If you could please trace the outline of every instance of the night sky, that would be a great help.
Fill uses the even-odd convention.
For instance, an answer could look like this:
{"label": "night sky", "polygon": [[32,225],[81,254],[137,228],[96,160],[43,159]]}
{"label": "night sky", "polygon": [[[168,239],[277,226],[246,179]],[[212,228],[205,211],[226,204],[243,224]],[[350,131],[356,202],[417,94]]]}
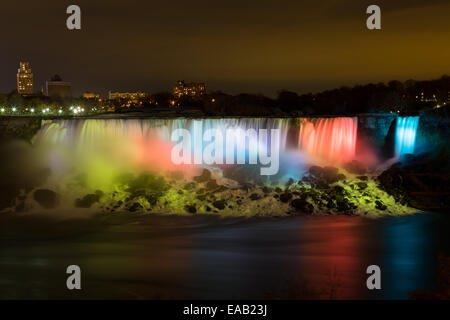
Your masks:
{"label": "night sky", "polygon": [[[89,90],[106,94],[108,90],[143,90],[152,93],[163,90],[170,90],[175,80],[198,81],[206,82],[208,90],[222,90],[229,93],[250,92],[273,96],[282,88],[302,93],[349,85],[392,80],[421,79],[426,80],[450,73],[450,0],[355,1],[343,0],[188,0],[143,1],[129,0],[39,0],[11,1],[3,0],[0,9],[1,48],[0,53],[0,92],[8,92],[15,89],[17,68],[21,60],[30,62],[35,76],[35,90],[39,91],[47,79],[57,73],[66,81],[71,81],[75,96]],[[66,7],[71,4],[80,5],[82,12],[82,31],[69,31],[66,27]],[[371,4],[378,4],[382,11],[382,30],[372,31],[366,28],[366,7]]]}

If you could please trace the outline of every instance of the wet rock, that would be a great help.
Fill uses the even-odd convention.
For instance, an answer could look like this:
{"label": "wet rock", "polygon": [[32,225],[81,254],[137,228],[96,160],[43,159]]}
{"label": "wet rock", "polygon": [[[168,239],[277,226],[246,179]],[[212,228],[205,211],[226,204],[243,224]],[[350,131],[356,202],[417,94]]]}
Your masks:
{"label": "wet rock", "polygon": [[206,199],[206,195],[204,194],[200,194],[199,196],[198,194],[196,198],[201,201],[204,201]]}
{"label": "wet rock", "polygon": [[134,203],[130,206],[128,207],[128,211],[131,212],[135,212],[144,208],[142,206],[140,203],[136,202]]}
{"label": "wet rock", "polygon": [[299,211],[310,214],[314,212],[314,206],[305,200],[306,199],[299,198],[291,201],[291,206],[295,208],[298,212]]}
{"label": "wet rock", "polygon": [[323,171],[324,175],[334,175],[338,174],[338,168],[330,166],[325,166],[324,168],[323,166]]}
{"label": "wet rock", "polygon": [[381,202],[383,201],[377,200],[376,199],[375,204],[376,209],[383,210],[383,211],[387,209],[387,206],[383,204],[385,203]]}
{"label": "wet rock", "polygon": [[314,185],[316,188],[323,189],[327,189],[330,184],[338,182],[338,181],[346,179],[345,175],[339,172],[338,168],[330,166],[321,167],[317,166],[312,166],[309,170],[311,177],[304,177],[303,180],[304,181]]}
{"label": "wet rock", "polygon": [[206,182],[210,180],[211,180],[211,172],[207,169],[203,169],[202,175],[193,177],[193,180],[198,183]]}
{"label": "wet rock", "polygon": [[186,211],[190,213],[195,214],[197,211],[196,207],[193,205],[186,205],[185,208]]}
{"label": "wet rock", "polygon": [[75,202],[75,207],[82,208],[90,208],[93,204],[98,202],[100,200],[100,196],[97,194],[89,194],[80,199],[76,199]]}
{"label": "wet rock", "polygon": [[293,196],[292,193],[288,192],[283,192],[285,193],[280,194],[280,201],[286,203],[290,201],[288,200],[291,200]]}
{"label": "wet rock", "polygon": [[359,190],[363,190],[367,188],[368,186],[369,185],[365,182],[357,182],[356,184]]}
{"label": "wet rock", "polygon": [[328,200],[326,204],[326,207],[330,209],[336,208],[336,203],[335,205],[334,201],[330,200]]}
{"label": "wet rock", "polygon": [[207,182],[206,187],[209,190],[213,190],[219,187],[216,181],[212,179]]}
{"label": "wet rock", "polygon": [[174,180],[181,180],[185,177],[184,176],[183,172],[179,171],[173,171],[169,173],[169,177]]}
{"label": "wet rock", "polygon": [[271,193],[273,191],[272,188],[265,186],[262,188],[262,191],[266,194]]}
{"label": "wet rock", "polygon": [[196,185],[194,182],[190,182],[186,184],[185,184],[183,188],[185,190],[190,190],[195,189]]}
{"label": "wet rock", "polygon": [[252,200],[256,200],[260,199],[260,196],[258,194],[254,193],[252,194],[251,194],[249,198]]}
{"label": "wet rock", "polygon": [[322,177],[324,172],[323,168],[319,166],[314,165],[309,168],[309,173],[315,177],[318,178]]}
{"label": "wet rock", "polygon": [[53,191],[48,189],[39,189],[34,192],[33,197],[35,201],[39,203],[42,207],[48,209],[52,209],[56,207],[59,203],[59,199],[60,199],[59,195]]}
{"label": "wet rock", "polygon": [[170,187],[162,177],[149,173],[143,173],[136,178],[131,180],[128,184],[127,192],[129,192],[132,199],[140,197],[145,197],[148,201],[152,205],[156,204],[158,200]]}
{"label": "wet rock", "polygon": [[247,191],[247,192],[252,189],[254,189],[254,185],[250,183],[244,182],[246,183],[242,183],[241,185],[241,189]]}
{"label": "wet rock", "polygon": [[286,183],[285,186],[288,187],[294,184],[295,183],[294,179],[290,178],[289,179]]}
{"label": "wet rock", "polygon": [[225,200],[217,200],[213,202],[212,205],[216,208],[220,210],[221,210],[225,209],[226,205],[226,204]]}
{"label": "wet rock", "polygon": [[331,196],[341,195],[342,196],[346,196],[347,194],[347,193],[344,188],[345,187],[339,186],[334,186],[330,193]]}
{"label": "wet rock", "polygon": [[360,162],[356,160],[354,160],[350,162],[346,164],[345,164],[344,168],[349,172],[355,174],[364,175],[367,171],[366,167]]}
{"label": "wet rock", "polygon": [[352,210],[357,208],[355,204],[354,204],[346,198],[342,197],[337,197],[336,204],[336,206],[337,210],[341,212],[346,211]]}

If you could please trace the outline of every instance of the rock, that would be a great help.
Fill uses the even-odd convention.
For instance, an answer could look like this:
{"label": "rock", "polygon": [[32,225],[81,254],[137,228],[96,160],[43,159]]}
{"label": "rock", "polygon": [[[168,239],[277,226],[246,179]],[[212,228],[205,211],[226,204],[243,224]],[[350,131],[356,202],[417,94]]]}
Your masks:
{"label": "rock", "polygon": [[343,187],[338,185],[336,187],[335,185],[329,193],[328,193],[330,197],[335,198],[338,196],[343,197],[347,195],[347,193]]}
{"label": "rock", "polygon": [[338,174],[338,168],[330,166],[325,166],[324,168],[323,166],[323,171],[324,175],[334,175]]}
{"label": "rock", "polygon": [[207,200],[206,199],[206,195],[204,194],[200,194],[199,196],[198,194],[196,198],[201,201]]}
{"label": "rock", "polygon": [[272,192],[272,188],[265,186],[262,188],[262,191],[266,194],[270,193]]}
{"label": "rock", "polygon": [[346,179],[345,175],[338,172],[338,168],[330,166],[321,167],[317,166],[312,166],[309,170],[311,177],[304,177],[303,180],[304,181],[315,185],[316,188],[323,189],[327,189],[330,187],[327,185],[337,182],[341,180]]}
{"label": "rock", "polygon": [[365,174],[367,170],[365,166],[360,162],[356,160],[354,160],[350,162],[346,164],[345,164],[344,168],[349,172],[354,174],[358,174],[361,175]]}
{"label": "rock", "polygon": [[136,212],[138,210],[143,209],[142,205],[140,203],[136,202],[134,203],[130,206],[128,207],[128,211],[132,212]]}
{"label": "rock", "polygon": [[217,200],[213,202],[212,205],[216,208],[220,210],[226,209],[225,208],[226,204],[225,200]]}
{"label": "rock", "polygon": [[249,198],[252,200],[256,200],[260,199],[260,196],[258,194],[254,193],[252,194],[251,194]]}
{"label": "rock", "polygon": [[82,208],[90,208],[93,204],[98,202],[100,200],[100,196],[97,194],[89,194],[80,199],[76,199],[75,202],[75,207]]}
{"label": "rock", "polygon": [[305,213],[309,213],[309,214],[314,212],[314,206],[302,198],[298,198],[291,201],[291,206],[293,207],[297,210]]}
{"label": "rock", "polygon": [[368,181],[368,176],[362,175],[364,176],[357,176],[356,178],[363,181]]}
{"label": "rock", "polygon": [[140,197],[145,197],[148,201],[152,205],[156,204],[158,200],[170,187],[162,177],[155,175],[151,173],[143,173],[133,179],[129,182],[126,191],[130,193],[130,197],[133,199]]}
{"label": "rock", "polygon": [[194,182],[190,182],[186,184],[185,184],[183,188],[185,190],[191,190],[195,188],[196,184]]}
{"label": "rock", "polygon": [[169,177],[174,180],[181,180],[185,177],[184,176],[183,172],[179,171],[173,171],[169,173]]}
{"label": "rock", "polygon": [[193,177],[193,180],[198,183],[206,182],[210,180],[211,180],[211,172],[207,169],[203,169],[202,175]]}
{"label": "rock", "polygon": [[318,178],[322,177],[322,176],[324,172],[323,168],[319,166],[314,165],[309,168],[309,173],[315,177]]}
{"label": "rock", "polygon": [[286,183],[285,186],[288,187],[295,183],[294,179],[290,178],[289,179]]}
{"label": "rock", "polygon": [[276,193],[282,193],[283,191],[280,187],[276,187],[275,190]]}
{"label": "rock", "polygon": [[355,205],[346,198],[342,197],[338,197],[336,201],[336,206],[338,211],[342,212],[343,211],[348,211],[356,208],[356,205]]}
{"label": "rock", "polygon": [[47,189],[39,189],[34,192],[33,197],[35,201],[39,203],[42,207],[48,209],[52,209],[56,207],[59,203],[60,198],[58,194],[51,190]]}
{"label": "rock", "polygon": [[358,186],[359,190],[363,190],[367,188],[368,186],[369,185],[365,182],[357,182],[356,185]]}
{"label": "rock", "polygon": [[387,209],[387,206],[383,204],[384,203],[379,200],[377,200],[376,199],[375,204],[376,209],[383,210],[383,211]]}
{"label": "rock", "polygon": [[336,208],[336,204],[331,200],[328,200],[326,206],[327,208],[331,209]]}
{"label": "rock", "polygon": [[287,192],[283,192],[285,193],[280,194],[280,201],[286,203],[290,201],[288,200],[291,200],[293,196],[292,193]]}
{"label": "rock", "polygon": [[190,213],[195,214],[197,211],[196,207],[193,205],[186,205],[185,208],[186,211]]}
{"label": "rock", "polygon": [[254,185],[250,183],[242,183],[241,185],[241,189],[247,191],[247,192],[255,187],[254,186]]}
{"label": "rock", "polygon": [[212,179],[208,181],[206,185],[206,188],[209,190],[213,190],[219,187],[217,183],[215,182],[217,181]]}

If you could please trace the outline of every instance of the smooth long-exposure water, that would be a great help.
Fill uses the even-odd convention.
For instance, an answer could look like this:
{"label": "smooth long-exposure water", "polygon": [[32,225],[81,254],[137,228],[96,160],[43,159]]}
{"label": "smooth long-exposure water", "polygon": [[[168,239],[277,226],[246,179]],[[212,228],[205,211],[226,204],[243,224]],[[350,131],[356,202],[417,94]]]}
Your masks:
{"label": "smooth long-exposure water", "polygon": [[[419,214],[399,218],[371,219],[341,216],[302,216],[287,218],[224,219],[212,216],[196,216],[188,217],[125,214],[103,215],[87,218],[69,218],[63,220],[48,216],[7,214],[0,217],[0,298],[7,299],[25,298],[29,299],[60,298],[114,299],[241,298],[259,298],[406,299],[411,290],[436,288],[438,253],[450,254],[449,236],[450,217],[437,214]],[[82,272],[82,291],[70,291],[66,289],[66,267],[72,264],[80,265]],[[382,273],[382,291],[370,291],[366,289],[366,267],[372,264],[380,265]]]}

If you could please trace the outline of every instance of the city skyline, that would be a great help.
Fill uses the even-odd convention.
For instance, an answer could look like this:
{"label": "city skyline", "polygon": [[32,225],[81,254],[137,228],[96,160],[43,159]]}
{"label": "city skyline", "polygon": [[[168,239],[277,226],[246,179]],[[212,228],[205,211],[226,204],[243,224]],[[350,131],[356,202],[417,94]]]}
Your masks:
{"label": "city skyline", "polygon": [[[1,18],[20,15],[28,23],[24,25],[20,20],[0,19],[0,27],[9,31],[3,35],[9,49],[0,52],[0,65],[3,72],[0,78],[0,92],[8,92],[15,87],[12,75],[16,73],[17,61],[29,61],[33,67],[36,91],[56,72],[72,82],[74,96],[79,96],[86,91],[100,92],[105,97],[108,91],[167,91],[178,78],[207,83],[210,90],[222,90],[229,93],[248,92],[274,96],[278,90],[285,89],[301,93],[314,92],[336,87],[397,79],[401,81],[409,79],[431,79],[450,73],[450,48],[448,43],[450,24],[446,16],[450,6],[447,1],[401,1],[394,3],[378,0],[382,13],[382,30],[368,30],[365,25],[367,3],[335,2],[327,1],[318,6],[314,1],[252,2],[245,3],[229,2],[212,7],[205,1],[195,1],[188,6],[182,3],[149,3],[134,1],[128,7],[117,1],[78,2],[82,12],[82,30],[69,31],[65,26],[67,4],[46,0],[39,3],[30,3],[24,12],[19,4],[9,3],[3,5]],[[26,41],[18,41],[25,32],[30,35]]]}

